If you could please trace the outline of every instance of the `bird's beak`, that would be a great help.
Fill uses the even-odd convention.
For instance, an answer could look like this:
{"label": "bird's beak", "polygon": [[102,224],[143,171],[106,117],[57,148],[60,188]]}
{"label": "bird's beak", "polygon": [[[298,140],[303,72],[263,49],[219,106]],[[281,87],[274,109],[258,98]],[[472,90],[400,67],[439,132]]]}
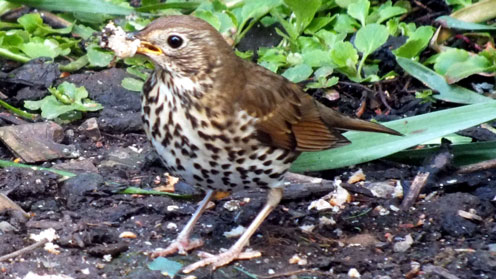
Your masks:
{"label": "bird's beak", "polygon": [[137,32],[133,32],[127,33],[127,38],[130,40],[140,39],[140,44],[137,50],[137,53],[146,55],[147,54],[159,55],[162,54],[162,50],[158,47],[141,38],[142,36],[140,31],[135,31]]}
{"label": "bird's beak", "polygon": [[137,53],[146,55],[149,54],[156,55],[160,55],[162,54],[162,50],[158,47],[146,41],[142,40],[141,39],[140,44],[137,50]]}

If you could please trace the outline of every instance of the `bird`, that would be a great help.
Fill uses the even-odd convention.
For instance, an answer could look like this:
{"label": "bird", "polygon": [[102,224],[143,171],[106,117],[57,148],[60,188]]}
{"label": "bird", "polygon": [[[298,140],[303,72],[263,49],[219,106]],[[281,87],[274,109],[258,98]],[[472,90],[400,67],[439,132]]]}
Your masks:
{"label": "bird", "polygon": [[293,161],[303,152],[314,152],[342,146],[349,143],[339,130],[356,130],[401,135],[396,131],[377,123],[351,118],[323,105],[309,95],[297,84],[252,62],[239,58],[220,33],[206,21],[190,15],[174,15],[158,18],[132,36],[140,41],[136,53],[147,57],[154,63],[155,69],[143,86],[141,98],[144,130],[149,140],[168,170],[188,183],[205,191],[205,196],[189,221],[177,237],[167,248],[153,252],[151,257],[166,256],[176,253],[185,254],[189,251],[202,245],[202,240],[190,238],[194,226],[216,191],[234,192],[246,189],[267,189],[267,202],[243,234],[229,249],[216,255],[204,252],[199,253],[200,260],[185,267],[182,272],[187,273],[207,265],[214,269],[225,265],[235,260],[250,258],[251,253],[243,250],[252,236],[264,220],[279,203],[283,195],[284,177]]}

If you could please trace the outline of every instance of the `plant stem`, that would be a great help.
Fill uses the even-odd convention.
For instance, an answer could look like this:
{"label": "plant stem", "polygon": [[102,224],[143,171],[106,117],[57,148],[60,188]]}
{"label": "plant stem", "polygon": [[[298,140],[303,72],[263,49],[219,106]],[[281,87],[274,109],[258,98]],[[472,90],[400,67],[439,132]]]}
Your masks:
{"label": "plant stem", "polygon": [[72,72],[76,71],[82,68],[88,64],[89,62],[87,56],[88,55],[84,55],[74,61],[64,65],[59,65],[59,68],[61,71]]}
{"label": "plant stem", "polygon": [[19,54],[14,53],[4,48],[0,48],[0,56],[2,56],[8,59],[13,60],[19,62],[25,63],[29,61],[31,59],[27,57]]}
{"label": "plant stem", "polygon": [[23,118],[31,120],[35,120],[38,116],[37,114],[32,114],[20,109],[13,106],[2,100],[0,100],[0,106],[1,106],[15,114]]}

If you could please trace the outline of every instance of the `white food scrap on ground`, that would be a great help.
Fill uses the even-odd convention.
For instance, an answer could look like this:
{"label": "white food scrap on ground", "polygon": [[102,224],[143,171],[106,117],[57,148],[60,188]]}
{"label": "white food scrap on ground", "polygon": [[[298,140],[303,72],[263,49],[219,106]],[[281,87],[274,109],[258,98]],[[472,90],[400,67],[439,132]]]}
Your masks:
{"label": "white food scrap on ground", "polygon": [[103,30],[102,43],[101,41],[100,46],[104,48],[108,48],[114,51],[116,56],[121,58],[125,58],[134,56],[140,45],[140,40],[136,39],[132,40],[128,39],[126,33],[120,26],[116,26],[112,21],[107,24]]}
{"label": "white food scrap on ground", "polygon": [[240,237],[246,230],[246,228],[240,225],[236,227],[229,231],[227,231],[223,233],[224,237],[229,238],[233,238]]}
{"label": "white food scrap on ground", "polygon": [[30,239],[31,239],[38,242],[40,241],[47,240],[48,242],[52,242],[54,240],[59,238],[59,237],[56,233],[55,229],[51,228],[49,228],[47,229],[42,231],[38,234],[30,234]]}

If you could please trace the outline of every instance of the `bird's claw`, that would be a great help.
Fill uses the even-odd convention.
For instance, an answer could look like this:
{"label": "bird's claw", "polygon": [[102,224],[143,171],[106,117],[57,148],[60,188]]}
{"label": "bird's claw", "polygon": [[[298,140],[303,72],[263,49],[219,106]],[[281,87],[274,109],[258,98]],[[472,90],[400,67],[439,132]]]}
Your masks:
{"label": "bird's claw", "polygon": [[211,265],[213,271],[214,270],[222,266],[226,265],[235,260],[243,260],[255,258],[261,256],[261,252],[257,251],[250,250],[242,252],[235,249],[230,249],[222,253],[216,255],[205,252],[199,252],[198,256],[203,259],[185,267],[183,270],[184,273],[189,273],[199,268],[206,266]]}
{"label": "bird's claw", "polygon": [[203,240],[199,239],[176,239],[166,248],[161,250],[155,251],[151,253],[151,257],[153,258],[160,257],[164,257],[168,256],[177,252],[177,253],[182,255],[186,255],[188,251],[194,249],[203,245]]}

